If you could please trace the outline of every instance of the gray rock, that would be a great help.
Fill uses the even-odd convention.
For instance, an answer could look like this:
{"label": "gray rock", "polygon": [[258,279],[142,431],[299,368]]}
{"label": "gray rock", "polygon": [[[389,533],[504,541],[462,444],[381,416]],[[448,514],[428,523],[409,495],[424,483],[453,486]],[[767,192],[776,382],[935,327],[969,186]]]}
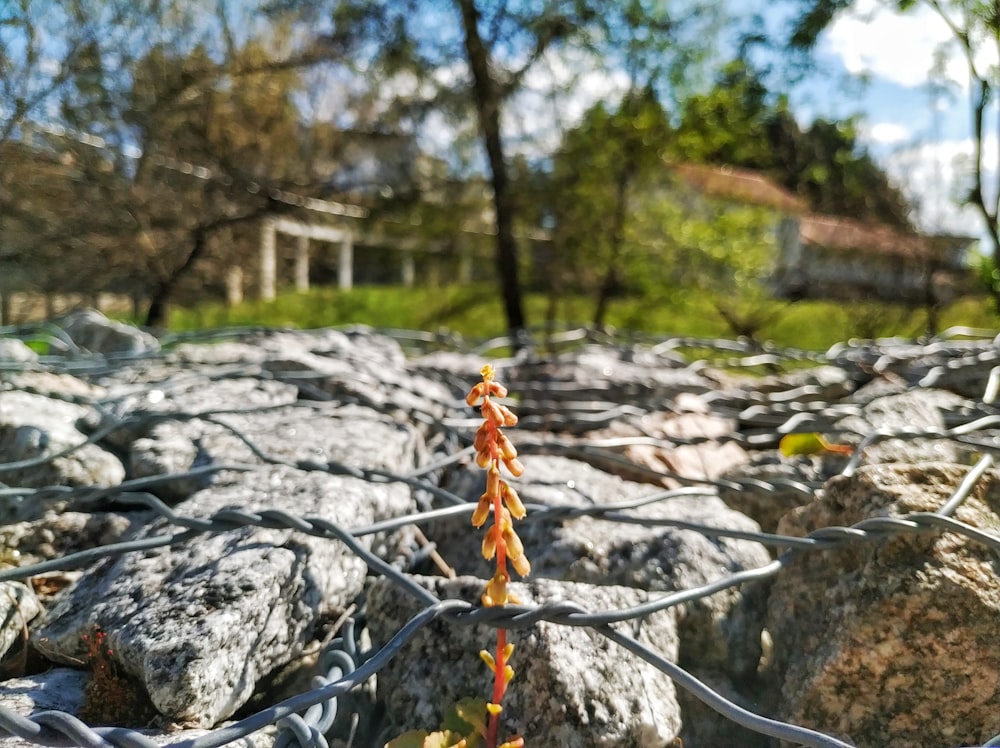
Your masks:
{"label": "gray rock", "polygon": [[[0,683],[0,706],[21,715],[26,716],[42,711],[57,710],[75,714],[79,713],[84,703],[84,691],[90,674],[83,670],[59,667],[40,674],[7,680]],[[35,746],[39,744],[11,737],[5,737],[0,744],[12,746],[16,745]]]}
{"label": "gray rock", "polygon": [[183,366],[220,366],[232,364],[259,364],[264,361],[267,356],[267,352],[259,346],[236,341],[222,341],[217,343],[207,344],[181,344],[172,349],[165,358],[168,363]]}
{"label": "gray rock", "polygon": [[[908,533],[872,544],[853,543],[839,550],[804,553],[794,559],[777,578],[770,598],[768,625],[774,644],[772,667],[781,684],[781,712],[792,721],[847,739],[864,748],[909,745],[979,745],[997,733],[997,706],[1000,702],[1000,652],[994,644],[1000,636],[1000,590],[996,555],[987,547],[955,534]],[[818,501],[791,512],[782,521],[778,531],[798,536],[827,526],[850,525],[865,518],[940,510],[968,470],[955,464],[877,465],[861,468],[853,477],[832,479]],[[957,510],[954,518],[994,534],[1000,523],[1000,480],[993,472]]]}
{"label": "gray rock", "polygon": [[[246,413],[229,413],[206,420],[166,421],[154,427],[150,436],[134,441],[130,454],[130,470],[136,477],[181,474],[200,466],[234,464],[264,464],[264,459],[317,467],[333,464],[336,469],[378,469],[398,473],[409,473],[425,459],[423,439],[413,426],[360,406],[312,403]],[[205,473],[169,481],[152,490],[175,500],[184,498],[211,483],[212,474]]]}
{"label": "gray rock", "polygon": [[[399,411],[405,414],[423,413],[432,418],[440,418],[456,404],[454,394],[446,387],[425,377],[407,372],[398,345],[393,349],[386,344],[372,345],[364,338],[325,350],[321,349],[306,350],[298,338],[284,338],[265,340],[268,356],[261,367],[277,379],[296,385],[304,399],[332,400],[363,405],[384,413]],[[472,383],[478,374],[478,370],[472,373]]]}
{"label": "gray rock", "polygon": [[38,361],[39,355],[22,341],[16,338],[8,338],[4,337],[0,339],[0,362],[6,363],[23,364],[34,363]]}
{"label": "gray rock", "polygon": [[0,659],[4,658],[19,641],[26,642],[29,623],[42,613],[42,607],[31,588],[20,582],[7,581],[0,583]]}
{"label": "gray rock", "polygon": [[823,458],[800,456],[786,458],[776,453],[758,453],[750,463],[738,466],[724,474],[722,482],[718,489],[720,498],[731,508],[746,515],[758,523],[762,531],[774,533],[781,518],[789,511],[812,501],[814,492],[828,475],[822,470]]}
{"label": "gray rock", "polygon": [[[234,713],[250,697],[259,678],[300,654],[320,616],[347,604],[362,590],[365,564],[340,543],[282,530],[246,527],[223,533],[202,536],[166,547],[99,563],[58,601],[47,624],[33,634],[36,641],[44,640],[49,655],[78,660],[84,650],[81,636],[96,625],[107,633],[116,664],[142,684],[156,709],[171,719],[207,728]],[[231,482],[214,486],[177,506],[180,514],[202,518],[229,507],[243,510],[282,509],[304,517],[319,517],[351,527],[410,509],[409,490],[398,484],[377,485],[352,478],[271,466],[255,473],[230,475]],[[163,521],[153,523],[144,536],[170,531]]]}
{"label": "gray rock", "polygon": [[180,372],[160,381],[124,384],[111,387],[98,420],[92,417],[87,424],[93,429],[117,427],[107,435],[108,441],[122,449],[128,449],[132,442],[149,434],[157,423],[174,420],[189,420],[200,415],[211,416],[223,411],[261,411],[295,403],[298,397],[297,389],[290,385],[250,376],[212,378],[204,373]]}
{"label": "gray rock", "polygon": [[[653,748],[669,745],[681,727],[674,685],[667,676],[594,631],[543,622],[529,629],[510,632],[508,640],[516,645],[511,662],[516,674],[504,698],[501,738],[521,734],[529,744],[555,746],[611,746]],[[495,635],[490,628],[451,625],[440,621],[425,627],[378,674],[379,697],[385,701],[389,718],[396,729],[437,729],[444,711],[462,697],[491,697],[492,675],[476,653],[494,650]],[[611,586],[596,586],[534,578],[526,584],[514,583],[510,588],[527,606],[566,599],[592,612],[615,610],[640,604],[650,597],[640,590]],[[419,609],[419,605],[383,578],[373,584],[369,594],[369,624],[376,647],[386,643]],[[676,661],[678,642],[673,612],[668,610],[644,617],[641,626],[620,625],[620,630],[632,635],[670,661]],[[479,578],[461,577],[451,580],[418,577],[420,583],[443,599],[464,599],[477,604],[486,582]]]}
{"label": "gray rock", "polygon": [[[957,395],[939,390],[921,390],[875,398],[863,406],[861,417],[850,416],[837,423],[837,429],[854,432],[863,437],[875,431],[891,433],[904,432],[917,432],[925,430],[943,431],[945,427],[942,413],[951,407],[957,407],[964,404],[965,400]],[[942,439],[887,439],[865,448],[864,463],[892,462],[959,462],[958,451],[953,441]]]}
{"label": "gray rock", "polygon": [[17,390],[61,400],[90,403],[106,396],[105,388],[65,373],[50,371],[14,371],[5,375],[4,380],[9,389]]}
{"label": "gray rock", "polygon": [[[53,710],[77,715],[84,708],[86,687],[91,676],[86,670],[63,668],[54,668],[45,672],[21,678],[7,680],[0,683],[0,707],[26,717]],[[146,729],[138,732],[159,745],[166,745],[203,736],[207,731],[190,729],[167,732],[158,732]],[[270,748],[274,742],[273,730],[269,728],[228,744],[240,748]],[[37,742],[3,734],[0,738],[0,748],[37,748]]]}
{"label": "gray rock", "polygon": [[[84,550],[117,542],[130,535],[153,519],[152,512],[134,512],[126,514],[111,512],[85,512],[54,510],[49,509],[35,519],[0,525],[0,548],[15,549],[18,555],[18,565],[41,562]],[[38,508],[29,505],[23,508],[23,514],[34,514]]]}
{"label": "gray rock", "polygon": [[729,470],[748,461],[748,453],[733,440],[735,421],[711,414],[698,398],[682,395],[674,403],[672,412],[656,412],[620,418],[606,428],[588,432],[583,439],[585,445],[608,444],[616,446],[599,450],[583,448],[572,455],[608,472],[630,480],[658,483],[671,489],[696,481],[713,481]]}
{"label": "gray rock", "polygon": [[137,328],[110,320],[97,310],[87,309],[71,313],[62,320],[61,326],[76,346],[92,353],[107,354],[123,354],[136,355],[160,351],[159,341],[152,335]]}
{"label": "gray rock", "polygon": [[[760,530],[756,522],[728,508],[719,498],[710,496],[676,497],[628,511],[640,521],[635,524],[610,523],[594,517],[583,516],[556,522],[533,522],[532,515],[515,525],[532,566],[532,578],[543,577],[600,585],[617,585],[652,591],[679,591],[713,582],[736,571],[763,566],[771,561],[767,548],[755,542],[728,538],[710,539],[694,531],[643,523],[660,519],[752,532]],[[681,606],[678,619],[682,660],[703,668],[717,668],[737,678],[754,671],[760,656],[759,639],[764,617],[763,603],[756,592],[748,597],[737,587]],[[537,503],[555,507],[595,507],[647,497],[657,492],[655,487],[623,480],[580,462],[563,458],[527,455],[521,459],[526,468],[523,476],[512,483],[525,503]],[[482,558],[468,519],[459,518],[438,530],[428,530],[428,536],[437,541],[446,560],[461,574],[489,576],[489,563]],[[452,487],[459,494],[475,501],[482,491],[482,471],[471,471]]]}
{"label": "gray rock", "polygon": [[715,388],[714,382],[692,368],[679,368],[671,361],[639,347],[624,349],[588,346],[579,350],[555,356],[548,360],[520,364],[505,383],[517,392],[519,413],[524,428],[566,431],[585,431],[605,426],[618,414],[661,410],[665,402],[671,402],[680,395],[706,393]]}
{"label": "gray rock", "polygon": [[836,366],[819,366],[794,372],[757,377],[727,375],[725,386],[703,396],[706,401],[731,408],[742,409],[756,404],[783,403],[805,403],[819,401],[831,402],[847,397],[854,390],[854,383],[846,370]]}
{"label": "gray rock", "polygon": [[0,481],[15,486],[40,487],[49,485],[68,486],[93,486],[108,487],[120,483],[124,477],[124,468],[118,458],[94,444],[86,444],[86,436],[74,426],[88,414],[88,409],[78,405],[38,395],[15,391],[0,393],[0,462],[10,463],[52,456],[72,448],[70,452],[27,467],[7,468],[0,464]]}

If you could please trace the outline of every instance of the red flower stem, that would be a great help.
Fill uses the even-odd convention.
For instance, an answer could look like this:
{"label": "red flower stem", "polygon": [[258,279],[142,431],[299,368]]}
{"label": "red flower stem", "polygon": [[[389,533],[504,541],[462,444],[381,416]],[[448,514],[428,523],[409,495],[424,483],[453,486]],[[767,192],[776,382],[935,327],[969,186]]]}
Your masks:
{"label": "red flower stem", "polygon": [[[504,650],[506,646],[506,630],[497,628],[497,641],[496,670],[494,679],[493,698],[493,703],[500,704],[504,696],[506,688],[504,673],[506,666],[506,661],[504,655]],[[487,732],[487,748],[496,748],[499,730],[500,714],[491,714]]]}
{"label": "red flower stem", "polygon": [[[492,704],[501,704],[506,690],[505,672],[506,668],[505,650],[506,644],[506,631],[498,627]],[[492,530],[495,534],[497,569],[506,576],[506,548],[501,529],[502,505],[501,491],[493,497],[493,514],[494,522]],[[500,465],[499,449],[497,443],[497,429],[494,423],[488,420],[490,433],[489,445],[493,469],[499,471]],[[500,713],[490,715],[486,739],[487,748],[496,748],[499,730]],[[488,394],[484,399],[484,407],[489,400]]]}

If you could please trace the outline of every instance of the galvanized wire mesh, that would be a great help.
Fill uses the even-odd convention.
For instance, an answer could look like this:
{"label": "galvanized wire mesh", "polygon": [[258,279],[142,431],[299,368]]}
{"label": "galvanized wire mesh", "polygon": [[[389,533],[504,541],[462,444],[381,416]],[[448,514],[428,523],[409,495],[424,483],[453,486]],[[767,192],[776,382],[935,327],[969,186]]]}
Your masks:
{"label": "galvanized wire mesh", "polygon": [[[746,711],[661,655],[610,625],[631,620],[755,580],[775,577],[797,553],[821,553],[844,545],[870,543],[897,534],[954,532],[1000,553],[1000,537],[954,519],[955,512],[989,468],[1000,445],[1000,409],[993,404],[1000,387],[1000,347],[989,332],[955,328],[927,341],[852,341],[819,353],[760,346],[749,341],[609,336],[584,329],[537,333],[530,339],[551,351],[588,342],[641,349],[675,366],[779,369],[790,364],[823,363],[882,372],[904,370],[915,386],[929,386],[974,368],[985,381],[982,394],[948,417],[946,429],[860,433],[862,447],[887,439],[945,439],[975,449],[981,456],[938,511],[866,519],[848,527],[825,527],[803,538],[637,516],[630,513],[642,505],[685,495],[717,495],[720,489],[741,488],[739,482],[680,479],[684,487],[653,491],[641,499],[600,506],[528,506],[530,521],[589,515],[611,522],[679,527],[709,536],[750,539],[783,550],[773,563],[739,572],[700,587],[656,595],[647,603],[622,610],[586,610],[572,603],[484,608],[460,600],[441,600],[359,542],[362,537],[450,517],[471,515],[474,504],[438,486],[433,476],[446,465],[469,456],[470,447],[407,474],[307,461],[288,462],[265,452],[233,429],[262,462],[352,475],[371,482],[402,482],[431,496],[436,507],[362,527],[348,527],[279,510],[252,512],[226,509],[204,519],[179,515],[152,492],[157,484],[223,470],[254,470],[260,466],[245,464],[212,465],[182,473],[129,480],[110,488],[1,488],[0,498],[8,502],[71,498],[77,511],[109,502],[151,510],[173,528],[163,534],[96,547],[34,565],[0,570],[0,581],[26,579],[43,573],[84,567],[97,559],[161,547],[204,534],[225,533],[244,526],[286,528],[343,544],[366,563],[371,574],[382,575],[423,608],[379,651],[364,651],[357,644],[352,620],[322,651],[322,676],[310,690],[200,737],[166,743],[177,748],[212,748],[268,728],[276,732],[276,745],[323,748],[342,697],[380,671],[422,627],[437,619],[456,626],[480,624],[511,629],[529,628],[541,621],[592,629],[658,669],[725,718],[764,735],[815,748],[840,748],[849,744],[815,731]],[[716,402],[718,412],[738,415],[746,427],[729,437],[751,448],[772,445],[780,435],[844,416],[844,406],[819,398],[804,401],[786,390],[753,405]],[[91,726],[65,712],[51,711],[22,716],[0,707],[0,729],[40,745],[131,746],[146,748],[158,744],[140,730]],[[39,369],[96,377],[129,364],[153,362],[160,354],[96,356],[81,350],[55,325],[0,329],[0,335],[44,344],[50,352],[35,363],[5,362],[0,373]],[[628,444],[657,442],[646,438],[565,441],[540,431],[532,450],[621,461],[620,449]],[[396,338],[411,354],[432,350],[471,350],[481,355],[506,349],[511,341],[500,338],[473,345],[454,336],[403,331],[381,331]],[[553,390],[552,411],[575,409],[573,417],[601,422],[629,409],[642,412],[641,405],[571,402]],[[40,465],[103,438],[121,422],[92,432],[82,443],[57,454],[0,464],[0,475]],[[809,497],[820,487],[816,481],[750,481],[755,489],[795,491]],[[470,443],[475,421],[458,415],[436,424],[459,442]],[[253,332],[243,329],[177,336],[164,341],[166,350],[176,343],[238,338]],[[220,410],[192,413],[145,413],[135,418],[203,419],[225,426]],[[100,411],[110,403],[67,394],[66,398]],[[247,375],[248,366],[216,369],[214,376]],[[844,467],[845,475],[855,471],[864,457],[860,448]],[[521,382],[536,397],[546,396],[543,383]],[[534,351],[522,351],[519,361],[530,369]],[[701,437],[687,440],[691,445],[706,441]],[[987,744],[1000,745],[1000,735]]]}

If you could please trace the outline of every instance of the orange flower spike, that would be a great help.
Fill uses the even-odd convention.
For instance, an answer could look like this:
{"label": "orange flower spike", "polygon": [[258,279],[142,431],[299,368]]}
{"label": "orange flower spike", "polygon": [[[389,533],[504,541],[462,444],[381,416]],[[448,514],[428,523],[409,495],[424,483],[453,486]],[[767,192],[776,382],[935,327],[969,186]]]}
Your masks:
{"label": "orange flower spike", "polygon": [[503,398],[507,396],[508,392],[506,387],[490,380],[488,388],[488,394]]}

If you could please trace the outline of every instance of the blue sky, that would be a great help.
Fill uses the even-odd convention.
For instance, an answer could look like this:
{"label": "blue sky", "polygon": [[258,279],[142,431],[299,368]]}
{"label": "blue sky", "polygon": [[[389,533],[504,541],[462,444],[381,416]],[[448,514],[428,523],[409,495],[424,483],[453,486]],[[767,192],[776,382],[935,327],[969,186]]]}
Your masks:
{"label": "blue sky", "polygon": [[[878,0],[858,0],[851,11],[841,14],[821,38],[817,50],[818,71],[796,95],[796,111],[801,117],[862,115],[862,140],[917,204],[919,225],[924,229],[979,234],[982,226],[974,211],[957,207],[954,197],[961,190],[963,170],[972,151],[967,65],[953,44],[945,60],[945,74],[952,82],[935,107],[927,84],[936,51],[952,40],[944,21],[929,8],[921,5],[906,14],[895,13]],[[987,163],[997,164],[997,143],[995,133],[987,144]],[[842,85],[846,76],[863,76],[867,83]],[[996,64],[995,60],[984,50],[980,64]]]}

